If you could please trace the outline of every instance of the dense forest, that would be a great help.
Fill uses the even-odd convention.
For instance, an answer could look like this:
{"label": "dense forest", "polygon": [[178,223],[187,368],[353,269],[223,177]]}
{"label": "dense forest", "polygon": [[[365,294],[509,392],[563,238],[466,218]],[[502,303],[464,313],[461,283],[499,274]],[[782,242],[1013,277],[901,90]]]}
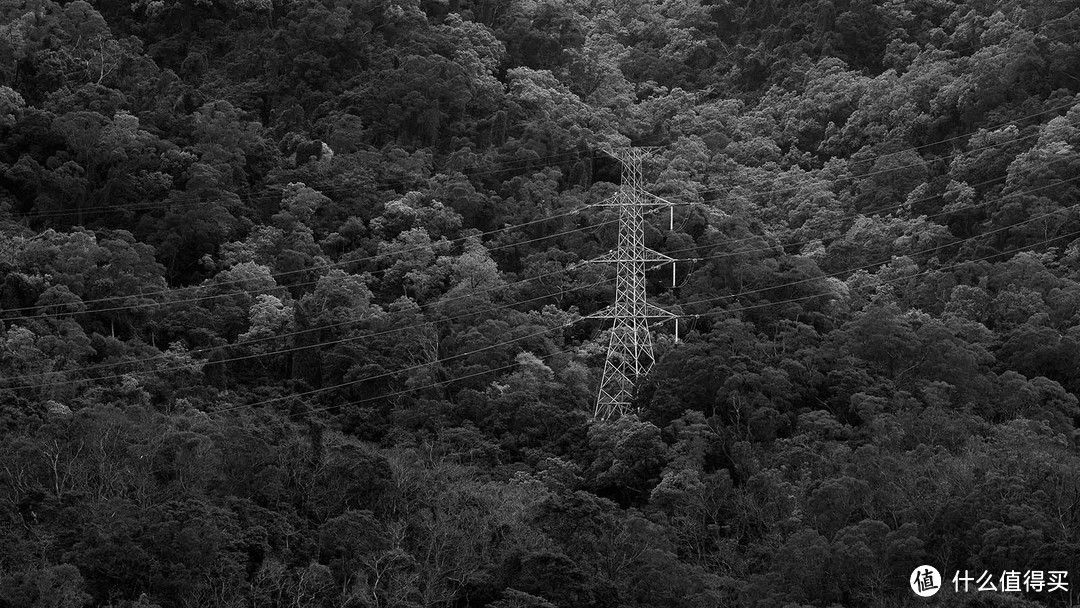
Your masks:
{"label": "dense forest", "polygon": [[[213,0],[0,0],[0,608],[405,607],[491,608],[1069,606],[1080,594],[1080,285],[1080,3],[1076,0]],[[682,316],[678,337],[671,322],[655,326],[656,365],[638,388],[634,415],[592,420],[609,325],[590,318],[614,298],[614,269],[584,262],[615,247],[618,210],[598,205],[619,190],[621,166],[604,149],[653,146],[644,170],[647,190],[674,203],[673,215],[647,214],[646,245],[682,261],[648,273],[649,300]],[[1069,571],[1068,588],[956,592],[951,577]],[[942,571],[942,592],[923,600],[908,587],[912,569],[922,563]]]}

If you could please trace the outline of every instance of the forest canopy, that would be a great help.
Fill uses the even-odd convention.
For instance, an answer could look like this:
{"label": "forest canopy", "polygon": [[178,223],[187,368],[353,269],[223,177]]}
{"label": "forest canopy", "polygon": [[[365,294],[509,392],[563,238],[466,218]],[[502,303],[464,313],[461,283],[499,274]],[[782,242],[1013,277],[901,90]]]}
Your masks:
{"label": "forest canopy", "polygon": [[[1080,571],[1080,5],[1073,0],[686,0],[599,2],[580,0],[0,0],[0,608],[362,607],[595,608],[751,606],[758,608],[923,605],[907,586],[914,567],[932,563],[947,580],[931,603],[946,606],[1067,606],[1072,594],[1024,585],[1009,592],[953,592],[951,573]],[[588,318],[614,299],[615,269],[585,262],[615,248],[619,212],[600,205],[621,188],[621,165],[604,150],[649,146],[645,188],[673,204],[672,218],[646,214],[645,245],[680,261],[647,274],[649,299],[682,317],[654,328],[656,365],[638,387],[632,414],[592,419],[610,325]]]}

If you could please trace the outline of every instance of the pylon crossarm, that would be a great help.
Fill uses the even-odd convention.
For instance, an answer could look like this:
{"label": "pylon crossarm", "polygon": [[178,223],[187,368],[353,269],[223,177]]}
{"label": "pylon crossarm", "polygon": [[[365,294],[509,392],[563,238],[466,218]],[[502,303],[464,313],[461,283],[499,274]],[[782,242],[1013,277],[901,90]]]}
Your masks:
{"label": "pylon crossarm", "polygon": [[617,252],[613,250],[602,255],[592,259],[583,261],[583,263],[587,263],[594,264],[592,263],[608,264],[615,263],[619,261]]}
{"label": "pylon crossarm", "polygon": [[[640,262],[644,263],[653,262],[659,262],[663,265],[669,263],[681,261],[648,248],[641,247],[641,257],[624,257],[623,252],[612,250],[595,258],[582,262],[585,263],[598,263],[609,264],[621,262],[632,263]],[[659,267],[655,266],[648,269]]]}
{"label": "pylon crossarm", "polygon": [[611,252],[587,261],[589,263],[599,263],[610,264],[622,262],[625,263],[648,263],[655,262],[660,263],[643,270],[650,270],[660,267],[678,260],[667,257],[655,257],[649,256],[637,258],[631,257],[619,257],[617,252]]}
{"label": "pylon crossarm", "polygon": [[582,319],[608,319],[617,318],[612,306],[600,311],[596,312],[582,317]]}
{"label": "pylon crossarm", "polygon": [[651,304],[647,304],[646,314],[648,318],[658,318],[669,319],[667,320],[678,318],[680,315]]}
{"label": "pylon crossarm", "polygon": [[644,190],[640,193],[654,200],[648,202],[643,204],[656,205],[660,205],[675,206],[679,203],[674,203],[665,199],[664,198],[650,192]]}
{"label": "pylon crossarm", "polygon": [[626,194],[620,190],[614,195],[593,205],[597,207],[620,207],[626,204]]}
{"label": "pylon crossarm", "polygon": [[[645,207],[654,207],[675,206],[676,204],[667,201],[661,198],[644,191],[640,192],[650,196],[657,200],[638,200],[633,202],[634,206]],[[593,206],[602,207],[618,207],[622,205],[620,198],[627,195],[621,191],[616,194],[600,202],[593,204]]]}
{"label": "pylon crossarm", "polygon": [[[648,305],[648,309],[641,315],[644,319],[658,318],[669,320],[677,318],[681,316],[671,312],[655,306]],[[595,319],[599,320],[618,319],[626,316],[621,311],[617,311],[610,307],[609,308],[581,317],[583,319]]]}
{"label": "pylon crossarm", "polygon": [[672,262],[676,261],[674,258],[658,252],[646,247],[642,248],[643,255],[641,261],[650,262]]}

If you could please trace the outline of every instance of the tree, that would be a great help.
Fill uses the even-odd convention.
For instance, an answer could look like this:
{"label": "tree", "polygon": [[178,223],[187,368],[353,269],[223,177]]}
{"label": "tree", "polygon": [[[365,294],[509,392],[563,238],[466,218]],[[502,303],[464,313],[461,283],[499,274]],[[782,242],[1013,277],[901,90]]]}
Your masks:
{"label": "tree", "polygon": [[85,581],[77,568],[69,564],[62,564],[41,569],[29,571],[16,576],[6,577],[2,598],[13,606],[26,607],[81,608],[89,604],[93,598],[85,591]]}
{"label": "tree", "polygon": [[627,415],[612,421],[595,422],[590,429],[589,436],[590,445],[595,451],[595,456],[589,470],[589,475],[598,492],[609,495],[626,504],[642,503],[657,482],[659,473],[663,465],[667,449],[661,439],[660,429],[650,423],[639,421],[635,416]]}

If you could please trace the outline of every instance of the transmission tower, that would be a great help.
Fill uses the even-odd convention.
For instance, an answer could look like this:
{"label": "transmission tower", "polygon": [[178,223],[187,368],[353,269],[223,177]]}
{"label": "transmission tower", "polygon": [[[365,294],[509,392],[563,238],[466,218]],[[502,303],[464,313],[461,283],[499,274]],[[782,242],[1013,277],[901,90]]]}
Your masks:
{"label": "transmission tower", "polygon": [[593,418],[606,419],[628,412],[632,404],[637,381],[650,370],[654,362],[654,355],[649,320],[653,318],[677,319],[676,315],[646,302],[645,271],[659,265],[671,263],[674,287],[674,259],[645,247],[644,240],[644,208],[652,206],[673,206],[669,202],[646,192],[642,185],[642,160],[648,157],[654,148],[621,148],[605,151],[622,163],[622,183],[618,194],[598,205],[619,208],[618,248],[592,262],[615,264],[617,272],[614,304],[590,317],[613,320],[607,353]]}

